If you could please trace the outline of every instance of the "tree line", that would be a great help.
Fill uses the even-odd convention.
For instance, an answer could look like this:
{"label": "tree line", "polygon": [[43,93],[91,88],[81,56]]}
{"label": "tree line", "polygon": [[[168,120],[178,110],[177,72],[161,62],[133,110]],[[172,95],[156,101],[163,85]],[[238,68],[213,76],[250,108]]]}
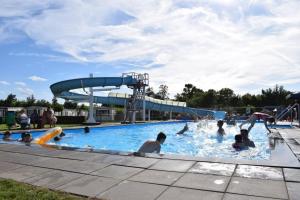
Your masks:
{"label": "tree line", "polygon": [[[260,94],[253,94],[247,93],[243,95],[236,94],[232,89],[228,88],[223,88],[219,90],[210,89],[206,91],[196,87],[192,84],[185,84],[183,89],[181,93],[176,94],[173,100],[186,102],[188,107],[203,108],[210,108],[217,109],[215,108],[238,107],[245,107],[249,106],[253,107],[276,106],[286,106],[294,102],[285,97],[293,92],[286,90],[283,86],[275,85],[275,88],[262,89]],[[78,105],[76,102],[66,101],[62,104],[58,103],[56,98],[54,97],[51,102],[44,100],[38,100],[32,95],[26,98],[26,100],[18,100],[15,94],[9,94],[6,99],[0,101],[0,107],[20,107],[39,106],[46,107],[50,106],[57,112],[61,112],[64,108],[69,109],[81,109],[86,111],[87,107],[83,105]],[[158,99],[169,99],[168,86],[166,85],[160,85],[157,92],[154,91],[153,87],[149,87],[146,91],[146,95]]]}
{"label": "tree line", "polygon": [[84,105],[83,104],[79,105],[75,102],[67,101],[64,102],[64,104],[60,104],[55,97],[52,100],[52,102],[42,99],[40,100],[35,99],[34,95],[32,95],[26,98],[26,100],[21,100],[17,99],[16,95],[12,94],[10,94],[5,98],[7,99],[0,100],[0,107],[25,107],[36,106],[47,107],[51,107],[53,108],[55,112],[61,112],[64,108],[67,109],[76,109],[87,110],[87,107]]}
{"label": "tree line", "polygon": [[[188,107],[203,108],[213,108],[240,107],[253,107],[276,106],[286,106],[294,102],[285,97],[293,92],[287,90],[282,86],[276,85],[272,88],[262,89],[260,94],[253,94],[247,93],[243,95],[236,94],[232,89],[228,88],[223,88],[219,90],[210,89],[206,91],[196,87],[192,84],[185,84],[185,85],[181,93],[176,93],[174,100],[186,102]],[[148,88],[146,91],[146,95],[154,98],[163,99],[168,99],[168,86],[164,85],[160,85],[157,93],[154,92],[153,88]]]}

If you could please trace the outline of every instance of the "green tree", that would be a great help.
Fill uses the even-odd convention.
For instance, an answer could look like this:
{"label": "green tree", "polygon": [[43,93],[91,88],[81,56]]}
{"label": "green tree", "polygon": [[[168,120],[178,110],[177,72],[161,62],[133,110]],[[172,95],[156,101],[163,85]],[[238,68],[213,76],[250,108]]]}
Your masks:
{"label": "green tree", "polygon": [[168,99],[168,94],[169,96],[168,91],[168,87],[167,85],[163,85],[163,84],[159,86],[159,91],[156,96],[158,98],[164,100],[164,99]]}
{"label": "green tree", "polygon": [[51,103],[43,99],[41,100],[37,100],[35,104],[36,106],[47,107],[51,106]]}
{"label": "green tree", "polygon": [[252,95],[248,93],[245,94],[241,97],[243,105],[245,106],[252,105],[253,107],[254,103],[253,105]]}
{"label": "green tree", "polygon": [[4,102],[4,105],[7,107],[11,107],[15,106],[15,105],[17,101],[16,95],[15,95],[11,93],[11,94],[8,95]]}
{"label": "green tree", "polygon": [[[89,108],[89,107],[83,104],[79,105],[81,106],[78,105],[78,109],[81,110],[85,110],[86,112]],[[122,106],[122,108],[123,108],[123,107]]]}
{"label": "green tree", "polygon": [[187,102],[187,106],[191,107],[198,108],[204,105],[206,103],[203,103],[204,99],[204,95],[197,95],[193,96],[191,99],[187,99],[186,104]]}
{"label": "green tree", "polygon": [[59,104],[56,98],[57,97],[53,97],[52,102],[52,107],[55,112],[62,112],[64,107],[62,106],[64,105]]}
{"label": "green tree", "polygon": [[0,103],[0,107],[4,107],[5,105],[5,100],[2,100],[1,98]]}
{"label": "green tree", "polygon": [[[203,90],[199,89],[192,84],[185,84],[185,88],[184,86],[183,91],[181,94],[177,94],[175,97],[176,100],[180,101],[184,101],[188,102],[190,100],[195,96],[197,95],[197,96],[201,96],[203,94]],[[198,97],[199,100],[200,97]]]}
{"label": "green tree", "polygon": [[202,102],[201,102],[202,104],[200,105],[201,107],[210,108],[215,106],[217,102],[217,92],[215,90],[211,89],[206,92],[204,92]]}
{"label": "green tree", "polygon": [[271,105],[276,106],[289,104],[287,103],[289,102],[286,98],[287,95],[291,93],[291,92],[288,91],[283,88],[285,87],[276,85],[275,86],[272,90],[272,88],[265,89],[267,90],[262,89],[261,96],[262,105],[266,106],[267,105]]}
{"label": "green tree", "polygon": [[27,107],[32,106],[36,105],[35,104],[36,99],[35,99],[34,95],[32,95],[26,98],[26,105]]}
{"label": "green tree", "polygon": [[153,87],[148,87],[145,92],[145,95],[150,97],[154,97],[155,95],[155,91],[154,93]]}
{"label": "green tree", "polygon": [[235,97],[233,90],[232,90],[228,88],[222,88],[222,89],[218,91],[218,104],[221,106],[229,106],[230,104],[231,101],[232,103],[232,98]]}
{"label": "green tree", "polygon": [[238,107],[243,106],[242,99],[241,101],[241,96],[239,95],[234,95],[230,100],[229,105],[233,107]]}
{"label": "green tree", "polygon": [[76,109],[77,107],[77,103],[76,102],[66,101],[65,101],[63,105],[64,108],[69,109]]}
{"label": "green tree", "polygon": [[17,100],[14,105],[14,107],[27,107],[27,102],[24,100]]}

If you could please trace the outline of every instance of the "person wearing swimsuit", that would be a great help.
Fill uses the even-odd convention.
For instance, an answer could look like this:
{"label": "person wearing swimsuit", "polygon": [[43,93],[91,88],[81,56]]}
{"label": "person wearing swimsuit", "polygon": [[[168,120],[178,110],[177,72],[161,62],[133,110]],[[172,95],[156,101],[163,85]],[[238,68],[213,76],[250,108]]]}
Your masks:
{"label": "person wearing swimsuit", "polygon": [[266,128],[269,132],[270,134],[271,132],[272,131],[268,128],[267,123],[268,122],[272,123],[276,121],[275,120],[274,117],[268,114],[260,112],[254,112],[247,120],[241,123],[239,127],[240,127],[241,130],[242,128],[242,126],[248,123],[250,123],[250,127],[249,125],[248,130],[249,133],[251,129],[252,129],[255,124],[257,120],[263,120],[264,124]]}

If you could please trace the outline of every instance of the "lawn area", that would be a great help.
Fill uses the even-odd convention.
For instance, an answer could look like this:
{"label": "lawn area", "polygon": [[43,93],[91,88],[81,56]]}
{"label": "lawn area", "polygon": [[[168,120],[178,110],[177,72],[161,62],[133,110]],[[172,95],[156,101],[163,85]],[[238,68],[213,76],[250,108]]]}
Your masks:
{"label": "lawn area", "polygon": [[[64,128],[68,127],[72,127],[83,126],[82,124],[57,124],[56,126]],[[8,126],[5,124],[0,124],[0,131],[4,131],[8,130]],[[19,130],[18,126],[17,128],[13,128],[10,130]],[[43,128],[50,128],[48,124]],[[33,128],[32,126],[31,128]]]}
{"label": "lawn area", "polygon": [[[86,125],[81,124],[56,124],[56,127],[66,128],[71,127],[82,127]],[[0,131],[4,131],[8,130],[8,126],[5,124],[0,124]],[[108,125],[113,124],[117,124],[120,122],[101,122],[101,125]],[[15,128],[10,129],[13,131],[14,130],[20,130],[19,126]],[[47,124],[43,127],[46,129],[50,128],[48,124]],[[32,130],[39,130],[37,129],[33,129],[33,128],[31,125]]]}
{"label": "lawn area", "polygon": [[10,180],[0,179],[0,200],[79,200],[88,199],[86,198],[74,196],[66,193],[61,192],[51,191],[47,189],[39,187],[36,187],[22,183],[19,183],[15,181]]}

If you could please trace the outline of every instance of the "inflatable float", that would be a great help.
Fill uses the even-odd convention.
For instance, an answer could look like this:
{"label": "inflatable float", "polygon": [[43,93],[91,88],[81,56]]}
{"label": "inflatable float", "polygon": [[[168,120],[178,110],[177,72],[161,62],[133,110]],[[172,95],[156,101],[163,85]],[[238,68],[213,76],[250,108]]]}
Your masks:
{"label": "inflatable float", "polygon": [[60,127],[56,127],[52,128],[45,132],[46,133],[35,141],[36,144],[44,144],[46,143],[53,138],[58,135],[62,132],[62,128]]}

